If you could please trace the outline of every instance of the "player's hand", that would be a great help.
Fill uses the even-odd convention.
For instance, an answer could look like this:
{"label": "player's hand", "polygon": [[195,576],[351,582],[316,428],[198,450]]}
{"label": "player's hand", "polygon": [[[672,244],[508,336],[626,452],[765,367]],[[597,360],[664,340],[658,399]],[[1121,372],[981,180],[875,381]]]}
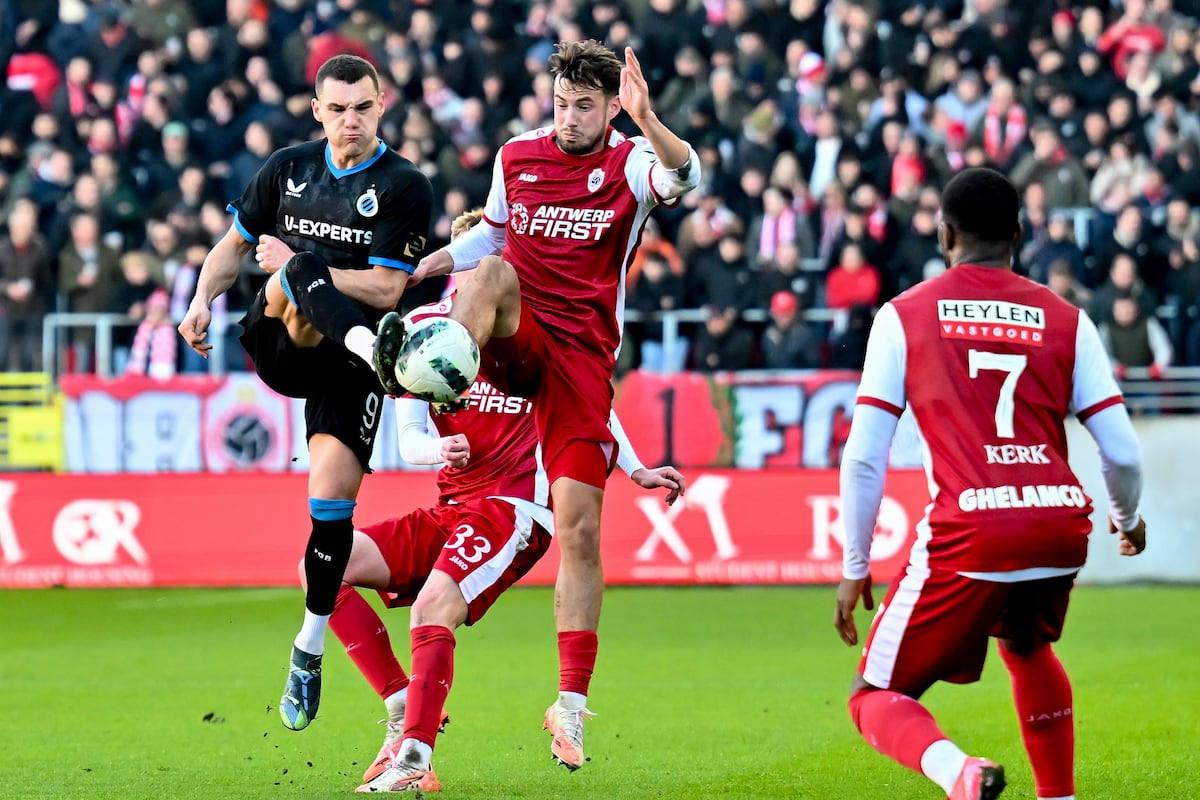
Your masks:
{"label": "player's hand", "polygon": [[470,456],[470,445],[465,435],[461,434],[455,434],[450,436],[442,437],[440,451],[443,461],[447,466],[455,468],[464,468],[468,464]]}
{"label": "player's hand", "polygon": [[446,252],[439,250],[422,258],[413,274],[408,281],[409,287],[427,278],[450,274],[454,265],[452,257]]}
{"label": "player's hand", "polygon": [[850,647],[858,643],[858,636],[853,614],[859,598],[863,599],[863,607],[867,610],[874,610],[871,576],[860,579],[851,579],[843,578],[838,587],[834,624],[842,640]]}
{"label": "player's hand", "polygon": [[684,495],[686,489],[684,476],[672,466],[665,466],[654,469],[640,468],[632,473],[630,477],[636,484],[645,489],[667,488],[668,492],[665,501],[668,506],[673,504],[680,497]]}
{"label": "player's hand", "polygon": [[625,66],[621,69],[619,91],[619,99],[622,107],[636,123],[648,117],[651,113],[650,94],[639,62],[631,47],[626,47],[624,52],[625,58]]}
{"label": "player's hand", "polygon": [[1142,552],[1146,546],[1146,527],[1144,519],[1139,517],[1137,525],[1129,531],[1120,531],[1113,520],[1109,518],[1110,528],[1110,534],[1119,534],[1118,550],[1121,555],[1128,556],[1133,556]]}
{"label": "player's hand", "polygon": [[296,254],[291,248],[276,237],[268,235],[262,235],[255,249],[256,253],[255,258],[260,267],[269,274],[273,274],[281,269]]}
{"label": "player's hand", "polygon": [[208,351],[212,349],[212,345],[204,341],[212,319],[211,311],[207,305],[194,302],[189,308],[186,315],[178,327],[178,331],[187,344],[196,352],[203,357],[208,358]]}

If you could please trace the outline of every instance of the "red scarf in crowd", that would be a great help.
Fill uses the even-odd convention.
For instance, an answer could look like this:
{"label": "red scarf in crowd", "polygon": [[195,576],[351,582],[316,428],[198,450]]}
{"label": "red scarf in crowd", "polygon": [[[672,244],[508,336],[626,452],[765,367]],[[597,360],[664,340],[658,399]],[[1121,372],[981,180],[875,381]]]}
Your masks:
{"label": "red scarf in crowd", "polygon": [[1014,103],[1008,110],[1002,124],[999,113],[991,106],[987,109],[984,128],[984,147],[987,154],[992,160],[1001,165],[1006,164],[1015,150],[1024,140],[1027,128],[1025,109]]}

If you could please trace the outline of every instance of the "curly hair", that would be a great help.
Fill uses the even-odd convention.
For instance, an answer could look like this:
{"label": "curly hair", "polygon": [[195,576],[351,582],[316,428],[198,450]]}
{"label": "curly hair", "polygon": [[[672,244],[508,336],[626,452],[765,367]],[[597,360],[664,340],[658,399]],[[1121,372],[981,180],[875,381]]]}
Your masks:
{"label": "curly hair", "polygon": [[476,208],[462,213],[451,222],[451,238],[455,239],[472,228],[481,221],[483,212],[482,208]]}
{"label": "curly hair", "polygon": [[549,63],[552,75],[577,88],[586,89],[600,89],[607,97],[618,94],[623,65],[612,50],[595,40],[590,39],[582,42],[561,42],[556,45],[556,51],[550,58]]}

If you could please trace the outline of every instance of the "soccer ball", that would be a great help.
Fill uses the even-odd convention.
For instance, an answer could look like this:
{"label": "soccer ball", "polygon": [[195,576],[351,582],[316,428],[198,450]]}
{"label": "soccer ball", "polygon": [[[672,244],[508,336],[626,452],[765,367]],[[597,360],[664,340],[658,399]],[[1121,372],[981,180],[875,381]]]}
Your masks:
{"label": "soccer ball", "polygon": [[396,377],[403,388],[416,398],[432,403],[449,403],[468,391],[479,370],[480,358],[478,347],[465,327],[455,320],[442,316],[430,316],[406,325],[405,340],[396,364]]}

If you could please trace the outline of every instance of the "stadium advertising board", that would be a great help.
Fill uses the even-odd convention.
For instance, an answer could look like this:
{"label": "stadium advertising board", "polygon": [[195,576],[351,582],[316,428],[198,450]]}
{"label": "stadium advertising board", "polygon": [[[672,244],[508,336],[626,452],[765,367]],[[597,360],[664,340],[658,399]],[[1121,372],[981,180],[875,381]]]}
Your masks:
{"label": "stadium advertising board", "polygon": [[[302,401],[279,397],[251,374],[236,374],[223,379],[187,375],[164,382],[136,376],[111,380],[79,375],[64,375],[59,383],[66,398],[66,462],[71,472],[163,472],[306,471]],[[672,463],[683,468],[726,468],[753,469],[837,467],[848,430],[859,373],[842,371],[772,373],[681,374],[665,376],[632,373],[618,384],[615,405],[625,428],[646,464]],[[394,447],[395,421],[391,404],[385,405],[372,466],[378,470],[407,470]],[[920,464],[915,432],[905,417],[898,432],[891,465],[908,468]]]}
{"label": "stadium advertising board", "polygon": [[[164,474],[155,476],[14,474],[0,477],[0,587],[87,586],[216,586],[293,585],[308,526],[307,507],[295,500],[306,492],[304,474],[263,472],[239,474]],[[607,582],[614,584],[783,584],[836,582],[840,576],[842,531],[835,470],[780,469],[767,471],[705,470],[690,472],[687,497],[668,508],[659,493],[644,492],[620,474],[611,478],[605,508],[602,548]],[[876,577],[886,579],[902,564],[927,497],[923,474],[904,471],[890,474],[874,550]],[[436,501],[432,475],[385,472],[367,478],[356,515],[358,522],[372,522]],[[523,581],[529,584],[553,584],[557,567],[556,547]]]}

